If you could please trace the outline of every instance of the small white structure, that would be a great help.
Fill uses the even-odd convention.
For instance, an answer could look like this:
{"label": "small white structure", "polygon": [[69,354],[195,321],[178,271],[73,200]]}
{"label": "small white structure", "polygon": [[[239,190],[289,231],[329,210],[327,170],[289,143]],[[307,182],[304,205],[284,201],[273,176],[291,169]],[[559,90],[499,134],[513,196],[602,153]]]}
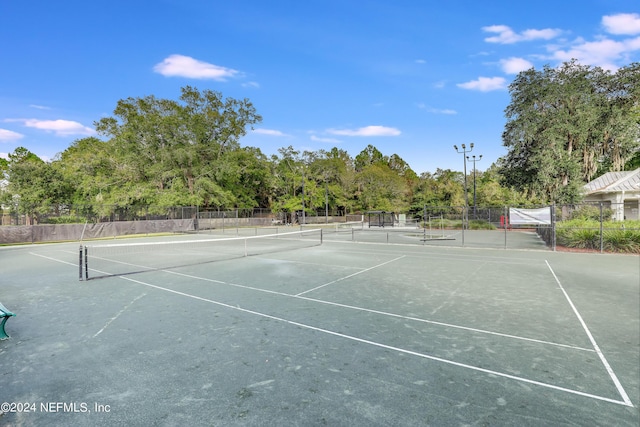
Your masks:
{"label": "small white structure", "polygon": [[611,205],[613,212],[613,219],[620,221],[625,219],[634,220],[640,219],[640,168],[633,171],[613,172],[609,172],[595,179],[584,186],[585,194],[584,202],[604,202]]}

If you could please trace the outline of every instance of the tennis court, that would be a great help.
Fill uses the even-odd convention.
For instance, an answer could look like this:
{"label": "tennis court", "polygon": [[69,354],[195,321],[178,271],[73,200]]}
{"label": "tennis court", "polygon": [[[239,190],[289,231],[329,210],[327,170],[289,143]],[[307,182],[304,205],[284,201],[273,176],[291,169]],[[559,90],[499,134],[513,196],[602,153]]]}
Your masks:
{"label": "tennis court", "polygon": [[[514,250],[358,241],[343,237],[350,233],[313,233],[297,236],[263,230],[264,239],[220,240],[221,259],[205,263],[203,241],[225,236],[185,235],[92,242],[81,263],[78,243],[0,247],[0,302],[18,315],[7,322],[8,340],[0,341],[0,401],[14,404],[0,416],[1,425],[334,425],[523,425],[568,425],[637,426],[640,420],[640,260],[639,256],[561,253],[544,250]],[[129,250],[113,256],[90,248],[126,243],[161,242],[166,251]],[[196,242],[181,249],[169,242]]]}

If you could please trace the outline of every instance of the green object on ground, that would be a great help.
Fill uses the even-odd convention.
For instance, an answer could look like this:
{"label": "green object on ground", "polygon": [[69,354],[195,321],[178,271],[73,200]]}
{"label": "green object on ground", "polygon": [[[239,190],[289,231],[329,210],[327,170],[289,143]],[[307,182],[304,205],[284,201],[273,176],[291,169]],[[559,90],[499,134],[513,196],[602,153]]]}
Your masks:
{"label": "green object on ground", "polygon": [[9,338],[9,336],[5,331],[5,324],[9,317],[14,316],[15,316],[15,314],[11,312],[5,307],[0,302],[0,319],[2,319],[0,322],[0,340],[3,340]]}

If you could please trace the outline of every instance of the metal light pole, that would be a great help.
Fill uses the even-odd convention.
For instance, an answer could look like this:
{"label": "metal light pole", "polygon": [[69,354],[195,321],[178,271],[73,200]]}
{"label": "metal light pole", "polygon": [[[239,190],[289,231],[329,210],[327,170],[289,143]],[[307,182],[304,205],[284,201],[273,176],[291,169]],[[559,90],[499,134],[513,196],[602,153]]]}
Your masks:
{"label": "metal light pole", "polygon": [[479,155],[477,159],[476,160],[476,155],[472,155],[470,159],[469,156],[466,156],[466,159],[472,161],[473,163],[473,199],[474,215],[474,219],[477,219],[476,200],[476,165],[475,167],[476,162],[481,160],[483,155]]}
{"label": "metal light pole", "polygon": [[466,160],[467,158],[466,153],[471,152],[475,144],[471,143],[468,151],[464,143],[461,146],[462,150],[458,149],[457,145],[454,145],[454,148],[458,153],[463,154],[464,168],[464,189],[465,207],[465,211],[463,217],[463,229],[468,227],[468,209],[469,203],[468,205],[467,178]]}

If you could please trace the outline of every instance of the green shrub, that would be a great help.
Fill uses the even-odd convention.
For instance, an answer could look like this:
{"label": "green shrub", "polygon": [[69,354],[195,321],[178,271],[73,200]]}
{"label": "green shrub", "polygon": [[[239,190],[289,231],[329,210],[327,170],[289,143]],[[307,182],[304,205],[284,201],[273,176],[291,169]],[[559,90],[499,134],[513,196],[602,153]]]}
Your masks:
{"label": "green shrub", "polygon": [[[593,205],[583,205],[579,207],[579,208],[572,212],[570,216],[571,220],[589,220],[600,221],[600,207]],[[612,209],[608,208],[604,208],[602,214],[603,219],[607,219],[611,217],[613,213]]]}
{"label": "green shrub", "polygon": [[579,228],[575,229],[568,230],[567,236],[567,240],[566,247],[585,249],[599,249],[600,245],[600,234],[599,229]]}
{"label": "green shrub", "polygon": [[82,217],[72,216],[60,216],[58,217],[51,217],[49,218],[45,221],[42,223],[53,224],[68,224],[85,223],[86,219]]}
{"label": "green shrub", "polygon": [[492,224],[486,221],[482,220],[471,220],[469,223],[469,229],[474,230],[493,230],[497,228]]}
{"label": "green shrub", "polygon": [[[600,250],[600,222],[582,218],[568,221],[560,222],[556,224],[556,244],[570,248],[591,249]],[[640,253],[640,220],[619,222],[609,221],[602,223],[603,235],[603,249],[608,252],[633,253]]]}
{"label": "green shrub", "polygon": [[462,220],[441,219],[437,219],[433,219],[425,224],[424,225],[425,228],[429,228],[429,226],[433,229],[447,228],[450,229],[458,229],[462,228]]}
{"label": "green shrub", "polygon": [[[432,219],[430,223],[428,221],[425,225],[426,228],[429,228],[429,224],[431,227],[431,229],[438,229],[442,228],[449,229],[462,229],[463,220],[439,219]],[[482,220],[469,220],[469,229],[474,230],[493,230],[497,228],[494,225],[486,221]]]}
{"label": "green shrub", "polygon": [[604,250],[613,252],[636,253],[640,253],[640,230],[618,229],[608,229],[603,231],[603,242]]}

